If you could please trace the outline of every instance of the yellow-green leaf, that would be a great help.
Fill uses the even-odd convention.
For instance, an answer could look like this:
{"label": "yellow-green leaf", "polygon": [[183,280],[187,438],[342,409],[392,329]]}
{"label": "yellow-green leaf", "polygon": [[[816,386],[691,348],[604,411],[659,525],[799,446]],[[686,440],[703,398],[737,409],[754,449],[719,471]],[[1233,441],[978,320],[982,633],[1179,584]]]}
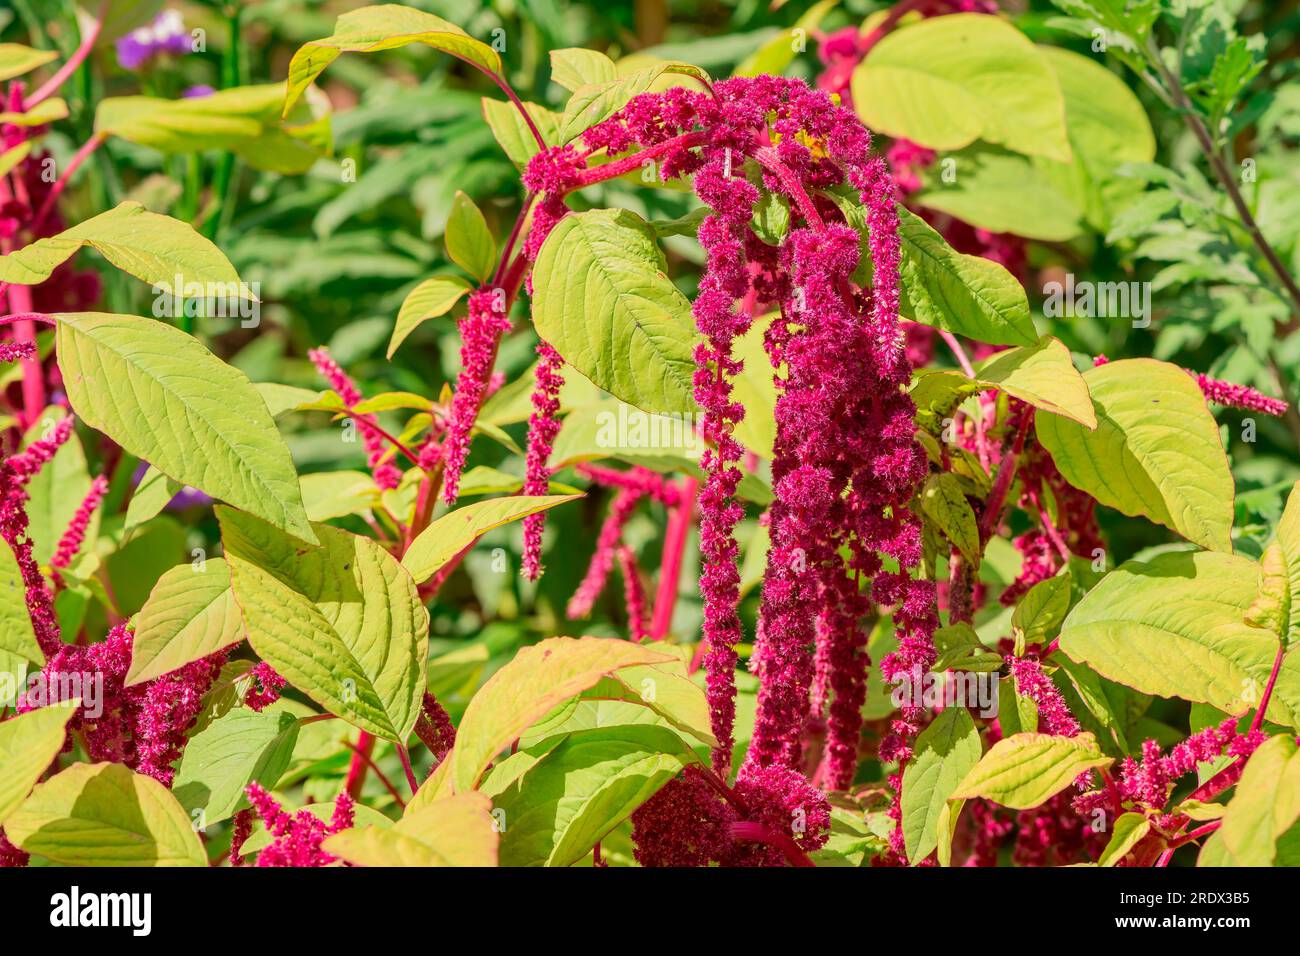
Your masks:
{"label": "yellow-green leaf", "polygon": [[196,339],[163,322],[131,316],[102,313],[66,313],[58,316],[57,353],[71,407],[87,424],[109,436],[130,453],[150,462],[167,476],[259,516],[304,541],[316,543],[302,503],[298,479],[287,448],[263,400],[243,373],[218,359]]}
{"label": "yellow-green leaf", "polygon": [[442,799],[406,816],[391,827],[370,826],[345,831],[326,838],[323,849],[354,865],[390,867],[491,867],[497,865],[499,832],[491,813],[491,800],[479,793],[471,791]]}
{"label": "yellow-green leaf", "polygon": [[0,778],[0,828],[6,824],[9,816],[17,809],[63,747],[65,740],[65,727],[80,705],[80,698],[43,707],[18,715],[0,723],[0,764],[3,768]]}
{"label": "yellow-green leaf", "polygon": [[437,16],[397,4],[383,4],[363,7],[338,16],[332,36],[312,41],[299,48],[290,61],[284,111],[286,115],[309,85],[343,52],[371,53],[395,49],[414,43],[421,43],[450,54],[488,73],[501,74],[501,59],[493,48],[473,38],[459,27]]}
{"label": "yellow-green leaf", "polygon": [[21,127],[29,127],[42,126],[66,118],[68,114],[67,104],[62,98],[52,97],[41,102],[31,109],[25,112],[0,112],[0,123],[9,124]]}
{"label": "yellow-green leaf", "polygon": [[1260,560],[1260,574],[1257,596],[1247,612],[1246,621],[1251,626],[1269,629],[1278,635],[1289,649],[1300,637],[1300,482],[1296,482],[1290,493],[1283,514],[1276,527],[1274,539],[1266,549]]}
{"label": "yellow-green leaf", "polygon": [[1251,755],[1222,820],[1221,837],[1224,848],[1235,866],[1272,866],[1276,855],[1278,841],[1300,817],[1300,760],[1294,740],[1288,734],[1269,739]]}
{"label": "yellow-green leaf", "polygon": [[486,283],[492,275],[496,265],[496,246],[482,213],[472,199],[459,189],[455,195],[444,234],[444,239],[449,257],[482,283]]}
{"label": "yellow-green leaf", "polygon": [[315,548],[305,547],[272,526],[245,513],[221,506],[216,509],[234,594],[253,649],[291,683],[322,706],[371,733],[392,740],[404,741],[416,723],[424,689],[429,616],[418,596],[414,582],[395,558],[373,541],[321,523],[313,526],[322,544]]}
{"label": "yellow-green leaf", "polygon": [[1099,422],[1094,430],[1040,410],[1035,417],[1036,433],[1069,483],[1128,516],[1145,516],[1214,551],[1231,552],[1234,487],[1217,426],[1195,381],[1179,367],[1151,359],[1131,359],[1107,363],[1083,373]]}
{"label": "yellow-green leaf", "polygon": [[965,799],[981,797],[1014,809],[1028,809],[1039,805],[1064,789],[1084,771],[1108,766],[1113,761],[1099,750],[1091,733],[1082,733],[1073,738],[1035,733],[1018,733],[996,742],[957,787],[951,797]]}
{"label": "yellow-green leaf", "polygon": [[169,570],[155,583],[147,601],[136,616],[131,664],[125,682],[129,686],[155,678],[213,653],[242,639],[242,622],[230,588],[230,574],[226,562],[220,558],[209,558],[201,563],[201,569],[191,564],[180,565]]}
{"label": "yellow-green leaf", "polygon": [[499,752],[557,704],[585,690],[601,678],[627,666],[669,663],[673,657],[620,639],[554,637],[520,650],[512,661],[491,677],[472,699],[458,728],[456,745],[446,759],[451,763],[451,784],[458,793],[474,789],[488,764]]}
{"label": "yellow-green leaf", "polygon": [[103,763],[91,764],[76,763],[35,788],[30,797],[6,819],[7,838],[26,852],[39,855],[65,866],[137,866],[154,867],[205,866],[208,861],[189,817],[173,795],[155,779],[135,773],[121,764]]}
{"label": "yellow-green leaf", "polygon": [[1125,857],[1150,831],[1150,822],[1143,814],[1130,812],[1120,815],[1114,824],[1111,839],[1096,862],[1098,866],[1113,867],[1122,862]]}
{"label": "yellow-green leaf", "polygon": [[472,288],[466,281],[456,276],[437,276],[421,282],[407,295],[400,308],[386,354],[390,359],[400,345],[416,327],[428,320],[445,314]]}
{"label": "yellow-green leaf", "polygon": [[1043,336],[1035,346],[1009,349],[997,353],[975,368],[976,378],[981,384],[990,385],[1041,410],[1068,418],[1090,430],[1097,428],[1097,420],[1086,381],[1075,368],[1068,350],[1060,341],[1050,336]]}
{"label": "yellow-green leaf", "polygon": [[945,707],[939,715],[917,738],[914,757],[905,765],[902,792],[902,822],[907,858],[914,865],[925,859],[938,845],[943,834],[943,814],[949,798],[980,760],[983,747],[978,731],[967,709],[962,706]]}
{"label": "yellow-green leaf", "polygon": [[422,584],[459,553],[488,531],[522,518],[580,498],[580,495],[514,496],[486,500],[459,508],[434,521],[412,541],[402,558],[403,564],[417,583]]}
{"label": "yellow-green leaf", "polygon": [[54,60],[58,54],[54,51],[42,51],[18,43],[0,43],[0,82],[8,80],[21,75]]}

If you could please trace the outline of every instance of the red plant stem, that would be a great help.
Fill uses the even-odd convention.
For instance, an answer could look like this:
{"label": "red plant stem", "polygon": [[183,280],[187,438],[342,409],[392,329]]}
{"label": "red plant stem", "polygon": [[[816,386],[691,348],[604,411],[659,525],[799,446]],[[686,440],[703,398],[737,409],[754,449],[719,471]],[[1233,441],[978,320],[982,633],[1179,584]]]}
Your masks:
{"label": "red plant stem", "polygon": [[400,452],[414,465],[418,465],[418,456],[398,439],[369,418],[366,413],[359,413],[350,408],[344,408],[339,412],[359,422],[363,421],[379,435],[391,444],[396,450]]}
{"label": "red plant stem", "polygon": [[536,197],[534,193],[528,191],[523,199],[520,212],[517,216],[501,255],[499,263],[493,279],[493,284],[498,286],[501,284],[510,262],[512,253],[520,235],[532,204]]}
{"label": "red plant stem", "polygon": [[1037,512],[1039,520],[1048,539],[1064,562],[1069,563],[1071,556],[1071,552],[1040,501],[1037,492],[1030,490],[1028,495]]}
{"label": "red plant stem", "polygon": [[661,640],[669,634],[678,592],[683,559],[692,524],[698,481],[689,477],[682,480],[679,502],[670,516],[662,552],[660,572],[653,609],[650,631],[651,640]]}
{"label": "red plant stem", "polygon": [[[29,428],[43,412],[46,403],[45,376],[43,365],[39,355],[35,354],[22,360],[22,387],[23,405],[21,419],[24,428]],[[0,324],[14,324],[14,341],[36,344],[35,322],[40,321],[54,322],[46,316],[31,311],[33,306],[31,288],[25,285],[10,285],[7,290],[10,306],[15,313],[0,320]]]}
{"label": "red plant stem", "polygon": [[363,730],[359,735],[357,745],[347,744],[355,751],[345,781],[344,788],[354,800],[359,799],[369,761],[369,756],[373,749],[375,742],[375,738]]}
{"label": "red plant stem", "polygon": [[1261,727],[1272,695],[1277,681],[1286,651],[1286,643],[1280,641],[1271,672],[1250,728],[1250,734],[1256,733]]}
{"label": "red plant stem", "polygon": [[734,839],[762,843],[779,849],[792,867],[815,867],[814,863],[795,842],[792,838],[784,834],[775,833],[757,823],[743,821],[731,824],[731,834]]}
{"label": "red plant stem", "polygon": [[[400,793],[375,763],[370,755],[375,740],[371,736],[367,742],[370,746],[363,750],[360,737],[356,745],[350,742],[346,743],[354,752],[354,768],[358,757],[362,762],[362,767],[373,770],[377,777],[401,807],[405,808],[405,802]],[[359,791],[365,776],[364,769],[357,775],[356,785]],[[352,794],[350,787],[353,775],[350,767],[348,778],[348,792],[356,800],[360,794]]]}
{"label": "red plant stem", "polygon": [[1032,419],[1027,409],[1020,417],[1016,435],[1012,448],[1000,464],[995,482],[990,492],[980,523],[980,531],[981,541],[988,541],[1000,520],[1002,511],[1023,451],[1027,435]]}
{"label": "red plant stem", "polygon": [[812,201],[801,184],[788,167],[778,159],[775,149],[768,147],[763,147],[755,151],[753,159],[778,178],[790,198],[794,200],[808,225],[819,230],[824,230],[824,222]]}
{"label": "red plant stem", "polygon": [[579,189],[623,175],[639,168],[647,161],[653,160],[672,151],[701,145],[707,140],[704,132],[699,130],[684,133],[636,153],[602,165],[587,168],[577,175],[573,190]]}
{"label": "red plant stem", "polygon": [[106,138],[106,134],[100,132],[93,135],[76,152],[50,191],[32,223],[31,230],[33,234],[37,233],[54,207],[55,203],[75,172]]}
{"label": "red plant stem", "polygon": [[419,789],[419,784],[415,776],[409,754],[408,748],[402,744],[397,744],[397,749],[407,781],[413,797]]}
{"label": "red plant stem", "polygon": [[1242,757],[1226,767],[1191,793],[1187,799],[1200,802],[1209,802],[1233,785],[1239,780],[1245,768],[1246,758]]}
{"label": "red plant stem", "polygon": [[[969,378],[973,379],[977,378],[972,364],[964,348],[956,337],[946,330],[938,329],[938,333],[942,340],[949,346],[962,370]],[[988,453],[986,431],[986,422],[974,422],[978,457],[982,466],[987,469],[990,461]]]}
{"label": "red plant stem", "polygon": [[102,28],[104,16],[107,11],[108,0],[101,4],[97,17],[89,26],[80,44],[71,56],[54,75],[22,102],[24,111],[31,109],[58,91],[86,58],[94,47]]}

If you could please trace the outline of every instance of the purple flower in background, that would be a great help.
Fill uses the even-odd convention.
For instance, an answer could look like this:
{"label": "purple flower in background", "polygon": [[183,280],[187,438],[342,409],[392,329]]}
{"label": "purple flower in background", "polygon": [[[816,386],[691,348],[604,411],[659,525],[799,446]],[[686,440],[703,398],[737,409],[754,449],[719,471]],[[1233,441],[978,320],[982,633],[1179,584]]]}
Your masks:
{"label": "purple flower in background", "polygon": [[137,70],[157,55],[168,54],[182,55],[191,52],[191,38],[186,29],[179,11],[167,9],[158,14],[152,24],[138,28],[116,40],[117,57],[121,66],[129,70]]}
{"label": "purple flower in background", "polygon": [[212,95],[217,91],[214,87],[204,84],[200,84],[187,88],[182,94],[182,98],[204,98]]}

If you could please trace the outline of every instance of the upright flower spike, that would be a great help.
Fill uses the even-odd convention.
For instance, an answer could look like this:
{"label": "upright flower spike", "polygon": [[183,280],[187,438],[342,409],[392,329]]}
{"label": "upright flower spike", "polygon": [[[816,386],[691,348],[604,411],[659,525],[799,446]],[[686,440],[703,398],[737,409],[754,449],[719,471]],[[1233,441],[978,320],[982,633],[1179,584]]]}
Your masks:
{"label": "upright flower spike", "polygon": [[[523,495],[546,495],[549,489],[550,470],[548,464],[554,441],[561,425],[557,416],[560,407],[559,394],[564,382],[561,371],[563,360],[555,349],[545,342],[540,342],[537,347],[536,383],[530,399],[534,412],[530,415]],[[542,537],[545,525],[545,511],[523,518],[524,546],[522,569],[528,580],[538,580],[542,570],[541,559]]]}
{"label": "upright flower spike", "polygon": [[444,501],[449,505],[454,504],[458,496],[460,477],[469,449],[471,435],[479,410],[487,394],[492,370],[500,340],[510,327],[504,290],[484,286],[469,294],[467,315],[458,322],[462,343],[460,352],[461,366],[446,424],[446,434],[441,447]]}
{"label": "upright flower spike", "polygon": [[102,500],[108,489],[108,481],[105,475],[99,475],[93,480],[92,485],[59,541],[50,566],[57,569],[65,569],[80,550],[92,515]]}
{"label": "upright flower spike", "polygon": [[435,757],[435,766],[442,761],[454,745],[456,737],[456,731],[446,710],[431,693],[426,692],[423,697],[421,711],[415,727],[415,733]]}
{"label": "upright flower spike", "polygon": [[1006,661],[1019,694],[1034,701],[1038,711],[1039,726],[1042,733],[1075,738],[1080,733],[1081,727],[1073,715],[1060,692],[1045,673],[1036,658],[1007,656]]}
{"label": "upright flower spike", "polygon": [[[386,440],[380,430],[375,416],[371,414],[358,414],[353,417],[366,449],[368,462],[373,471],[375,482],[383,490],[397,489],[402,477],[402,471],[387,458],[389,451]],[[308,352],[308,356],[321,374],[350,410],[362,402],[363,397],[353,381],[338,365],[324,346]]]}
{"label": "upright flower spike", "polygon": [[338,795],[331,820],[327,823],[304,808],[290,815],[260,784],[252,783],[245,788],[245,793],[273,838],[272,843],[259,853],[256,863],[257,867],[322,867],[336,862],[337,858],[323,851],[321,845],[326,837],[354,826],[355,803],[346,790]]}

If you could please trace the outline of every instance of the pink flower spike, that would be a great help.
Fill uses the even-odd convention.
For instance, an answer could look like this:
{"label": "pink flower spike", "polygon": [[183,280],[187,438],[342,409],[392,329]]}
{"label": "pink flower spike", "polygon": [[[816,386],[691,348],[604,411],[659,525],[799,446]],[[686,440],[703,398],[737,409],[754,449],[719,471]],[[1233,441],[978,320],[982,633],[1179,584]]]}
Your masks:
{"label": "pink flower spike", "polygon": [[108,479],[103,475],[99,475],[94,480],[89,490],[60,539],[51,562],[51,567],[58,569],[66,568],[81,548],[91,517],[103,498],[108,489]]}
{"label": "pink flower spike", "polygon": [[[371,414],[361,414],[353,416],[366,449],[368,462],[373,471],[375,482],[383,491],[398,488],[403,472],[387,457],[389,453],[388,443],[378,427],[377,419]],[[362,402],[363,397],[353,381],[336,363],[324,346],[308,351],[308,356],[321,374],[340,397],[346,407],[351,409]]]}
{"label": "pink flower spike", "polygon": [[[536,351],[539,358],[536,368],[535,386],[531,396],[533,412],[530,417],[523,494],[533,496],[546,495],[549,489],[550,470],[548,464],[554,441],[561,425],[557,416],[560,406],[559,393],[564,384],[562,370],[563,360],[557,351],[546,342],[539,342]],[[529,580],[538,580],[542,571],[541,559],[542,537],[545,524],[545,511],[523,518],[524,546],[522,571]]]}

